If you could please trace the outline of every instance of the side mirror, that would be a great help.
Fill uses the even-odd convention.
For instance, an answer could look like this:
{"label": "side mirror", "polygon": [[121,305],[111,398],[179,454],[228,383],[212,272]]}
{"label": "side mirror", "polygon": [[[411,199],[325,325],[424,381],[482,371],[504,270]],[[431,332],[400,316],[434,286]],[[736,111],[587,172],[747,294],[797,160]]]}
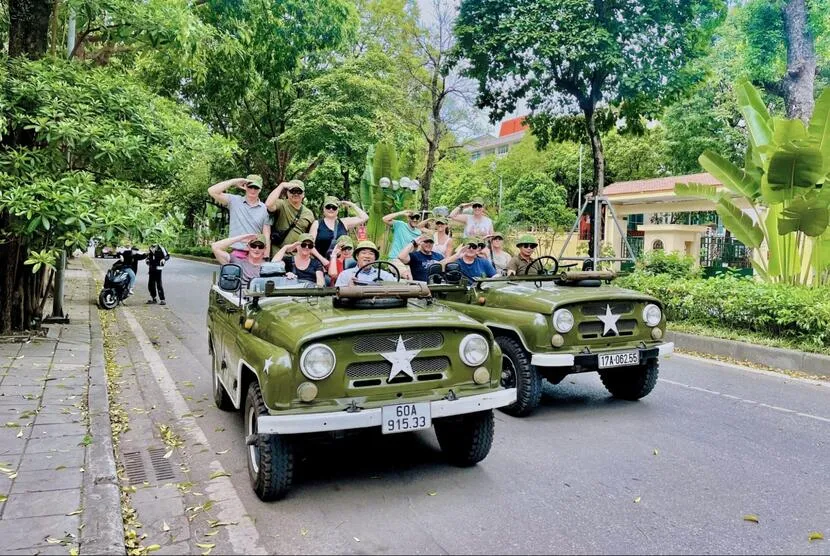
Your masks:
{"label": "side mirror", "polygon": [[242,282],[242,267],[236,264],[225,264],[220,267],[220,271],[218,285],[221,290],[234,292],[240,289]]}

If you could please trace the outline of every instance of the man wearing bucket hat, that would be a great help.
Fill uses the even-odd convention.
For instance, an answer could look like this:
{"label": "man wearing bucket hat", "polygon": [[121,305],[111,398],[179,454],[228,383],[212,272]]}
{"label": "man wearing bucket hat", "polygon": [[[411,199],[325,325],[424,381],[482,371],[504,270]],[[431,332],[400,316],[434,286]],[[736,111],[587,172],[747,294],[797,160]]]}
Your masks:
{"label": "man wearing bucket hat", "polygon": [[[253,173],[244,178],[236,178],[220,182],[211,186],[208,190],[209,195],[219,204],[229,209],[229,236],[233,237],[245,234],[263,234],[265,238],[267,255],[270,242],[270,216],[265,205],[259,198],[262,187],[262,177]],[[232,244],[233,252],[237,257],[244,258],[247,254],[247,244],[243,242],[236,242]],[[225,191],[233,185],[244,192],[244,196],[230,194]]]}
{"label": "man wearing bucket hat", "polygon": [[[272,216],[271,231],[272,229],[271,242],[272,250],[277,250],[284,245],[296,242],[300,235],[308,232],[315,218],[311,210],[303,204],[305,193],[303,181],[294,179],[288,182],[283,182],[268,195],[265,204]],[[283,194],[288,196],[282,199]]]}
{"label": "man wearing bucket hat", "polygon": [[[524,234],[518,238],[516,245],[518,249],[518,253],[510,261],[507,266],[507,275],[525,274],[530,263],[535,257],[534,252],[538,244],[536,238],[529,234]],[[538,274],[538,269],[533,269],[529,270],[529,274]]]}
{"label": "man wearing bucket hat", "polygon": [[376,279],[387,281],[396,281],[396,277],[389,273],[378,268],[368,267],[358,274],[358,270],[362,267],[370,264],[378,260],[380,254],[376,245],[371,241],[365,240],[358,243],[354,250],[354,257],[357,263],[355,267],[343,270],[338,276],[334,286],[339,287],[343,287],[353,285],[364,285],[372,282]]}

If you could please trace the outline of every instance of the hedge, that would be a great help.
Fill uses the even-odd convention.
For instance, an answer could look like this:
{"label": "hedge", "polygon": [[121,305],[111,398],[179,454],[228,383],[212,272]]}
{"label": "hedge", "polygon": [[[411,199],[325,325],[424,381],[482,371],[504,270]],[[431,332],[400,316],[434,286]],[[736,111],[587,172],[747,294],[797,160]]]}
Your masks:
{"label": "hedge", "polygon": [[830,287],[812,288],[759,282],[749,278],[726,276],[707,279],[693,278],[680,278],[665,274],[652,275],[636,272],[615,280],[615,285],[640,291],[652,295],[663,302],[668,320],[680,323],[697,324],[758,333],[766,337],[790,339],[820,349],[830,347]]}
{"label": "hedge", "polygon": [[197,256],[213,258],[213,253],[211,247],[206,247],[198,246],[196,247],[184,247],[176,248],[172,250],[173,254],[179,254]]}

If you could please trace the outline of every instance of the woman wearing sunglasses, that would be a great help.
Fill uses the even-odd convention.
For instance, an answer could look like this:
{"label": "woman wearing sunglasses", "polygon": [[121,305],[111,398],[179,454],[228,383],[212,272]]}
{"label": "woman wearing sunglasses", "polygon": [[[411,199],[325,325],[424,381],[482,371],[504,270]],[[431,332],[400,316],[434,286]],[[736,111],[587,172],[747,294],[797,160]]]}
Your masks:
{"label": "woman wearing sunglasses", "polygon": [[286,277],[290,279],[296,278],[297,280],[314,283],[319,287],[325,287],[325,280],[323,272],[323,265],[319,259],[315,256],[315,250],[313,238],[308,232],[300,235],[298,241],[282,247],[273,258],[272,261],[282,261],[287,253],[297,251],[293,258],[293,272],[287,272]]}
{"label": "woman wearing sunglasses", "polygon": [[[309,232],[313,238],[317,252],[328,258],[337,239],[342,236],[347,235],[350,230],[368,221],[369,215],[357,205],[350,201],[341,201],[333,196],[326,196],[323,205],[323,216],[311,224]],[[338,218],[338,212],[341,205],[351,208],[359,215],[354,217]]]}
{"label": "woman wearing sunglasses", "polygon": [[[495,233],[492,220],[484,214],[484,200],[477,198],[470,203],[466,203],[459,205],[453,209],[449,215],[449,218],[465,225],[464,232],[464,237],[469,237],[480,236],[485,237]],[[460,214],[465,207],[472,207],[474,213],[470,214]]]}
{"label": "woman wearing sunglasses", "polygon": [[443,217],[438,217],[434,219],[436,230],[433,235],[434,245],[433,251],[440,254],[445,257],[453,253],[453,240],[449,233],[448,221]]}

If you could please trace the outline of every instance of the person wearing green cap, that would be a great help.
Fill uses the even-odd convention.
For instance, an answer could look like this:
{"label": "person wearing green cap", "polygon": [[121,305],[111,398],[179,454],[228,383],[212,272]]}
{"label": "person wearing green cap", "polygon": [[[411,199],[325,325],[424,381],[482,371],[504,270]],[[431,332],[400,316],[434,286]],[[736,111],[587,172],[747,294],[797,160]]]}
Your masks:
{"label": "person wearing green cap", "polygon": [[516,245],[519,251],[510,261],[507,266],[507,276],[519,274],[522,275],[528,272],[529,274],[538,274],[538,269],[534,268],[527,272],[528,266],[535,258],[534,253],[538,243],[535,237],[529,234],[523,234],[517,241]]}
{"label": "person wearing green cap", "polygon": [[[241,267],[245,288],[250,283],[251,279],[259,277],[262,264],[265,259],[265,237],[260,234],[255,234],[251,233],[232,237],[220,240],[212,243],[211,247],[217,261],[221,264],[233,263]],[[248,249],[245,257],[240,257],[226,250],[235,242],[243,242],[247,245]]]}
{"label": "person wearing green cap", "polygon": [[452,253],[453,241],[452,236],[449,235],[449,230],[448,221],[444,216],[439,216],[434,219],[436,230],[433,234],[434,247],[433,250],[437,253],[445,257]]}
{"label": "person wearing green cap", "polygon": [[[345,236],[352,229],[368,221],[369,216],[362,208],[350,201],[341,201],[335,196],[326,196],[323,203],[323,216],[311,224],[309,232],[314,239],[317,251],[324,256],[328,257],[336,240],[340,237]],[[354,217],[338,218],[338,212],[341,206],[351,207],[359,215]]]}
{"label": "person wearing green cap", "polygon": [[[245,178],[237,178],[223,181],[215,184],[208,188],[208,194],[220,205],[229,208],[229,236],[232,237],[244,234],[263,234],[266,239],[266,255],[270,246],[270,216],[266,207],[259,197],[262,187],[262,177],[252,173]],[[244,258],[247,254],[247,245],[244,241],[232,244],[233,252],[237,257]],[[242,196],[227,193],[226,190],[234,186],[243,191],[246,195]]]}
{"label": "person wearing green cap", "polygon": [[[480,198],[475,198],[472,202],[459,205],[450,212],[449,219],[465,224],[464,233],[464,237],[479,236],[486,236],[494,234],[494,229],[492,220],[484,214],[484,200]],[[461,214],[462,210],[467,207],[472,207],[473,214]]]}
{"label": "person wearing green cap", "polygon": [[296,278],[300,281],[315,283],[319,287],[325,287],[325,281],[322,262],[317,257],[312,236],[308,233],[303,233],[298,237],[298,241],[284,245],[275,255],[272,260],[282,262],[287,253],[296,252],[293,259],[293,272],[289,272],[286,276],[290,279]]}
{"label": "person wearing green cap", "polygon": [[354,267],[344,270],[339,274],[335,283],[335,287],[342,287],[354,285],[365,285],[370,284],[378,278],[383,281],[396,281],[396,277],[390,273],[375,267],[368,267],[358,274],[359,269],[376,261],[380,255],[376,245],[371,241],[365,240],[359,242],[354,250],[354,257],[357,263]]}
{"label": "person wearing green cap", "polygon": [[[303,204],[305,194],[304,183],[300,180],[296,179],[281,183],[267,197],[265,204],[272,217],[271,227],[272,231],[271,240],[272,250],[276,250],[287,244],[296,242],[300,235],[308,232],[315,218],[313,212]],[[281,198],[285,194],[287,198]]]}

